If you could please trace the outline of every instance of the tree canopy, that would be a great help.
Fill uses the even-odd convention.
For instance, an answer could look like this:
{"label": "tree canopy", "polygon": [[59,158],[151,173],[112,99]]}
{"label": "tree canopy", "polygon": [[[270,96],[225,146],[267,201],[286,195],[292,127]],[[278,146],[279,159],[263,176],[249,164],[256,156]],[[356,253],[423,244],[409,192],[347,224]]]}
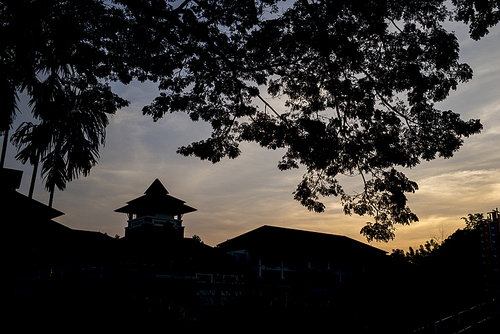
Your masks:
{"label": "tree canopy", "polygon": [[397,292],[392,294],[392,304],[401,305],[402,314],[403,318],[409,314],[417,314],[420,321],[430,315],[429,323],[468,309],[472,306],[490,300],[497,295],[498,284],[492,269],[485,260],[484,236],[481,236],[483,216],[480,212],[463,217],[466,227],[458,229],[449,236],[435,237],[414,248],[410,247],[406,252],[401,249],[394,249],[390,255],[391,262],[394,271],[391,282],[391,290]]}
{"label": "tree canopy", "polygon": [[[407,206],[406,194],[418,189],[417,183],[408,179],[402,170],[439,157],[450,158],[461,146],[465,137],[479,133],[482,127],[479,120],[464,120],[454,111],[436,109],[435,103],[444,100],[458,84],[472,79],[472,69],[459,61],[459,43],[454,33],[446,30],[442,24],[453,18],[469,24],[472,38],[480,39],[498,22],[500,2],[484,0],[452,1],[454,7],[447,7],[444,0],[420,1],[395,0],[383,1],[340,0],[336,1],[302,0],[284,2],[277,0],[149,0],[15,0],[0,3],[2,47],[1,52],[1,92],[5,106],[2,110],[1,129],[8,129],[15,115],[17,92],[26,91],[30,98],[34,116],[54,132],[67,126],[66,119],[82,126],[77,130],[51,137],[41,150],[41,159],[49,164],[51,147],[61,149],[67,144],[90,147],[83,161],[72,161],[68,153],[59,177],[61,186],[82,172],[87,173],[96,160],[108,115],[128,103],[110,91],[110,83],[116,80],[126,84],[133,80],[157,82],[161,94],[142,110],[155,121],[172,112],[185,112],[194,121],[203,120],[213,126],[210,138],[180,147],[178,152],[214,162],[239,156],[241,142],[255,142],[268,149],[283,149],[284,155],[278,166],[281,171],[304,166],[305,173],[293,196],[311,211],[324,211],[321,196],[339,196],[346,214],[370,215],[375,219],[360,230],[370,240],[392,240],[396,224],[409,224],[419,219]],[[363,181],[363,191],[353,193],[343,188],[338,179],[342,175],[358,175]],[[69,118],[75,112],[98,118],[83,129],[85,122],[78,117]],[[267,96],[284,98],[285,109],[277,108]],[[84,108],[75,101],[87,101]],[[25,162],[29,154],[20,154]]]}

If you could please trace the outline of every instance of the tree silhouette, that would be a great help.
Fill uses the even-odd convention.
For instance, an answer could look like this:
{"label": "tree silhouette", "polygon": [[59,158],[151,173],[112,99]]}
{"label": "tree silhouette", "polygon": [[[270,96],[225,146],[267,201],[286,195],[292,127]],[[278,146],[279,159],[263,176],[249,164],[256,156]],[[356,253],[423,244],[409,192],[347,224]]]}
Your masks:
{"label": "tree silhouette", "polygon": [[23,123],[12,136],[12,141],[19,151],[16,157],[23,163],[30,162],[34,167],[29,196],[32,195],[39,162],[41,165],[41,173],[45,181],[45,187],[50,193],[49,206],[52,206],[55,188],[64,190],[67,182],[77,178],[79,174],[87,175],[98,160],[99,145],[104,144],[105,130],[108,123],[108,115],[129,103],[111,92],[110,86],[102,80],[110,77],[116,73],[106,63],[106,53],[112,50],[110,36],[116,39],[113,31],[109,36],[106,29],[109,19],[108,12],[104,3],[100,1],[83,0],[85,1],[20,1],[1,4],[2,31],[7,42],[2,54],[3,64],[7,70],[5,77],[13,88],[3,121],[2,127],[9,128],[16,110],[17,91],[26,91],[34,118],[38,120],[39,124]]}
{"label": "tree silhouette", "polygon": [[470,30],[469,30],[471,38],[478,40],[489,33],[489,29],[497,24],[500,20],[500,3],[496,0],[452,0],[453,5],[456,6],[456,12],[455,19],[469,25]]}
{"label": "tree silhouette", "polygon": [[[407,252],[401,249],[394,250],[390,255],[393,266],[391,285],[392,291],[401,291],[391,296],[389,305],[399,305],[399,315],[404,323],[412,325],[416,329],[462,311],[467,311],[471,307],[489,300],[493,297],[490,293],[486,280],[487,268],[484,264],[482,239],[478,228],[470,228],[468,223],[464,228],[458,229],[441,242],[432,239],[414,249],[410,247]],[[463,315],[462,321],[466,320],[471,313]],[[423,309],[422,305],[427,305]]]}
{"label": "tree silhouette", "polygon": [[[376,220],[367,224],[361,231],[370,240],[388,240],[394,237],[395,224],[410,224],[418,219],[406,204],[406,194],[418,189],[417,184],[406,177],[400,169],[414,167],[421,161],[440,157],[449,158],[463,144],[463,138],[479,132],[482,127],[478,120],[463,121],[455,112],[436,109],[435,103],[444,100],[451,90],[472,77],[471,67],[459,62],[459,44],[454,34],[445,30],[442,24],[451,14],[442,1],[420,2],[394,1],[296,1],[281,12],[274,10],[275,1],[240,1],[237,5],[226,2],[185,1],[173,20],[172,11],[150,10],[148,20],[158,23],[164,54],[158,56],[166,75],[161,75],[159,86],[164,92],[142,111],[157,120],[170,112],[187,112],[194,121],[203,120],[212,124],[213,131],[210,138],[180,148],[178,152],[217,162],[224,157],[235,158],[240,154],[239,143],[243,141],[256,142],[268,149],[283,149],[285,153],[278,166],[281,171],[305,166],[306,173],[295,191],[295,198],[310,210],[321,212],[325,208],[319,197],[332,195],[340,198],[346,214],[371,215]],[[363,189],[358,193],[344,190],[338,179],[340,175],[359,176],[363,182]],[[279,110],[266,101],[265,96],[284,97],[286,110]]]}
{"label": "tree silhouette", "polygon": [[[401,170],[438,157],[451,158],[468,136],[479,133],[482,127],[478,120],[462,120],[456,112],[435,108],[459,84],[472,78],[472,69],[459,61],[459,44],[454,34],[442,26],[450,18],[469,23],[472,37],[478,39],[499,21],[497,0],[453,0],[450,8],[444,0],[420,1],[362,1],[358,0],[318,1],[297,0],[283,7],[280,0],[196,0],[175,1],[117,0],[106,2],[98,0],[19,0],[0,3],[0,32],[5,41],[0,57],[0,67],[5,74],[0,80],[0,94],[5,94],[0,129],[8,129],[16,112],[16,98],[19,91],[28,91],[35,111],[43,100],[38,91],[45,86],[51,94],[60,94],[62,103],[70,103],[83,92],[109,93],[104,88],[112,81],[157,81],[161,94],[142,111],[156,121],[171,112],[185,112],[194,120],[209,122],[213,130],[210,138],[181,147],[177,152],[217,162],[226,157],[235,159],[240,153],[239,142],[255,142],[268,149],[283,149],[284,155],[277,167],[282,170],[305,167],[305,174],[295,191],[295,199],[312,211],[324,211],[323,196],[338,196],[346,214],[370,215],[375,219],[360,230],[370,240],[388,240],[394,237],[395,225],[414,223],[418,218],[407,205],[407,194],[419,189]],[[72,166],[69,157],[70,134],[63,132],[51,138],[50,150],[45,151],[43,171],[48,188],[64,187],[63,182],[89,170],[97,156],[96,145],[78,145],[85,156]],[[57,115],[48,109],[37,116],[43,126],[76,130],[68,121],[82,121],[70,112],[71,107]],[[357,193],[344,189],[338,178],[343,175],[359,176],[363,183],[362,190]],[[275,106],[268,97],[283,97],[284,109]],[[97,138],[102,137],[101,122],[89,122],[96,125]],[[64,174],[62,154],[68,154]],[[115,108],[124,105],[125,101],[116,101]]]}
{"label": "tree silhouette", "polygon": [[480,213],[471,214],[469,213],[467,217],[463,217],[460,219],[463,219],[466,225],[464,230],[474,230],[481,226],[481,224],[484,219],[484,214]]}
{"label": "tree silhouette", "polygon": [[[108,114],[113,114],[118,108],[128,103],[111,92],[108,86],[97,83],[92,85],[85,82],[65,79],[52,74],[37,85],[30,88],[30,103],[33,107],[33,115],[41,120],[39,124],[23,123],[12,137],[13,143],[18,147],[19,151],[16,157],[23,163],[30,162],[34,167],[34,171],[31,184],[33,185],[38,163],[43,163],[41,172],[45,180],[45,186],[50,194],[49,206],[52,206],[54,192],[56,187],[60,190],[64,190],[67,182],[77,178],[79,174],[86,176],[97,162],[99,157],[99,145],[104,144],[106,127],[108,123]],[[30,196],[33,190],[30,186]]]}

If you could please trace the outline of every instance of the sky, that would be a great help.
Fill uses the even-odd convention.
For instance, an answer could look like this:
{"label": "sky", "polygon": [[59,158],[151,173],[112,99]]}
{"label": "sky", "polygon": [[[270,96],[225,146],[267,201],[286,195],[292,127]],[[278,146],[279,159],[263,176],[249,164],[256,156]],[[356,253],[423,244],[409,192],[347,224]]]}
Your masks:
{"label": "sky", "polygon": [[[241,156],[233,160],[226,159],[216,164],[176,154],[178,147],[210,136],[210,127],[202,122],[192,122],[186,114],[169,114],[157,122],[142,114],[141,109],[156,97],[158,92],[155,83],[133,83],[126,86],[114,83],[115,92],[131,101],[131,105],[118,111],[111,119],[107,130],[106,145],[100,149],[100,159],[89,175],[70,182],[64,192],[56,191],[53,206],[66,214],[54,220],[73,229],[98,231],[123,237],[127,216],[113,211],[141,195],[157,177],[173,196],[183,200],[198,211],[184,215],[185,237],[197,235],[207,244],[213,246],[263,225],[269,225],[342,235],[367,243],[359,231],[371,217],[344,216],[338,197],[325,198],[326,211],[322,213],[311,212],[294,200],[293,193],[305,170],[279,171],[276,166],[284,151],[267,151],[256,144],[243,143]],[[459,113],[463,119],[480,118],[484,127],[482,133],[466,139],[462,148],[450,159],[439,159],[422,163],[413,169],[404,171],[410,179],[418,183],[420,189],[414,194],[410,194],[408,204],[420,220],[409,226],[398,226],[395,239],[387,243],[371,242],[372,246],[391,252],[395,248],[406,249],[420,245],[432,238],[442,239],[464,226],[462,218],[470,213],[487,213],[500,206],[500,152],[497,146],[500,141],[500,42],[500,27],[493,28],[488,36],[479,41],[472,41],[467,34],[467,28],[460,24],[449,26],[457,33],[461,46],[461,61],[469,64],[474,69],[474,78],[469,82],[462,85],[437,107]],[[15,160],[16,149],[9,144],[5,167],[24,170],[23,180],[19,192],[27,195],[32,168]],[[33,198],[47,205],[49,196],[39,179]],[[21,95],[20,108],[22,113],[17,117],[14,128],[30,116],[25,97]],[[360,180],[343,177],[341,181],[347,191],[356,188]],[[284,101],[277,99],[267,99],[277,109]]]}

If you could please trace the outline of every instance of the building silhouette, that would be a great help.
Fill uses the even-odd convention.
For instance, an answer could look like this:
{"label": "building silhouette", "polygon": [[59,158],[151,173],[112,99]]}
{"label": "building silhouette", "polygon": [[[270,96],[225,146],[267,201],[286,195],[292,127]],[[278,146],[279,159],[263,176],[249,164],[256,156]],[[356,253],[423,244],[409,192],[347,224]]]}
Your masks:
{"label": "building silhouette", "polygon": [[127,213],[128,217],[128,225],[125,229],[125,238],[153,238],[182,239],[184,236],[184,226],[182,226],[182,216],[186,213],[196,211],[196,209],[186,205],[184,201],[178,199],[170,195],[167,190],[157,178],[145,192],[143,196],[139,197],[128,202],[126,206],[116,209],[115,212]]}
{"label": "building silhouette", "polygon": [[308,282],[323,288],[329,285],[346,282],[350,280],[358,280],[365,276],[383,272],[386,258],[386,252],[344,236],[271,226],[265,225],[219,244],[218,248],[230,254],[250,267],[255,278]]}
{"label": "building silhouette", "polygon": [[480,227],[484,276],[486,290],[493,295],[498,295],[500,292],[500,218],[498,209],[488,213],[488,217],[480,222]]}
{"label": "building silhouette", "polygon": [[[217,327],[221,321],[237,326],[250,317],[277,317],[276,313],[289,308],[308,309],[342,306],[347,311],[347,305],[360,296],[359,285],[383,281],[383,267],[387,264],[385,252],[349,238],[319,233],[268,226],[264,226],[228,240],[214,247],[184,236],[183,215],[197,210],[168,192],[159,179],[155,179],[143,194],[114,211],[126,214],[125,238],[116,239],[99,232],[72,229],[54,221],[62,213],[18,192],[22,172],[2,168],[0,185],[1,201],[3,210],[1,242],[2,260],[0,272],[1,297],[9,308],[4,314],[7,318],[20,320],[28,316],[35,321],[81,321],[82,317],[97,322],[106,318],[132,315],[125,323],[143,328],[146,318],[149,325],[158,325],[168,319],[169,324],[211,324]],[[287,313],[287,322],[293,325],[292,313]]]}

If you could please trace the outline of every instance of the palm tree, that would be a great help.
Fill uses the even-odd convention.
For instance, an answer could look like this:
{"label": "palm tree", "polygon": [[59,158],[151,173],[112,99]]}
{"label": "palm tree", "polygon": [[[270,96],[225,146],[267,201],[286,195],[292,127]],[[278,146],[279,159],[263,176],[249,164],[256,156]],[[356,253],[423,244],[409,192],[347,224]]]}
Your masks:
{"label": "palm tree", "polygon": [[34,183],[37,175],[38,164],[41,163],[41,174],[45,183],[45,188],[50,192],[49,205],[52,208],[55,189],[64,190],[67,182],[77,178],[80,174],[87,176],[93,166],[97,163],[99,156],[99,146],[104,144],[106,133],[105,129],[109,122],[108,115],[113,113],[119,108],[129,103],[112,93],[108,85],[97,82],[87,82],[85,78],[65,75],[54,71],[44,79],[29,87],[28,92],[31,97],[30,104],[34,116],[40,120],[40,124],[23,123],[16,131],[12,138],[12,142],[18,149],[17,157],[23,164],[29,161],[34,166],[30,189],[30,196],[32,196]]}
{"label": "palm tree", "polygon": [[[0,132],[5,124],[11,125],[16,105],[17,92],[25,91],[29,97],[29,103],[35,122],[23,123],[12,136],[11,140],[18,150],[17,158],[23,163],[33,164],[33,175],[29,193],[32,197],[36,177],[40,170],[46,188],[50,193],[49,205],[52,205],[55,189],[64,190],[67,183],[81,175],[87,176],[99,157],[99,146],[104,144],[108,115],[129,103],[111,92],[110,87],[102,80],[116,80],[114,72],[117,67],[124,73],[122,63],[118,66],[112,65],[109,60],[120,58],[122,53],[113,52],[115,44],[119,47],[122,43],[119,37],[108,25],[116,21],[113,17],[114,10],[106,3],[96,0],[72,0],[63,2],[54,0],[39,1],[19,0],[0,7],[0,17],[4,23],[0,28],[6,39],[5,47],[0,48],[0,70],[6,74],[0,80],[0,97],[5,93],[7,97],[1,100],[9,104],[9,118],[0,118]],[[20,33],[23,38],[13,37],[15,32]]]}
{"label": "palm tree", "polygon": [[19,160],[24,164],[29,161],[33,168],[28,197],[32,199],[34,190],[35,182],[39,163],[41,155],[39,144],[44,141],[42,139],[42,133],[45,127],[36,125],[30,122],[23,122],[18,128],[11,138],[12,143],[18,148],[18,153],[15,158]]}

